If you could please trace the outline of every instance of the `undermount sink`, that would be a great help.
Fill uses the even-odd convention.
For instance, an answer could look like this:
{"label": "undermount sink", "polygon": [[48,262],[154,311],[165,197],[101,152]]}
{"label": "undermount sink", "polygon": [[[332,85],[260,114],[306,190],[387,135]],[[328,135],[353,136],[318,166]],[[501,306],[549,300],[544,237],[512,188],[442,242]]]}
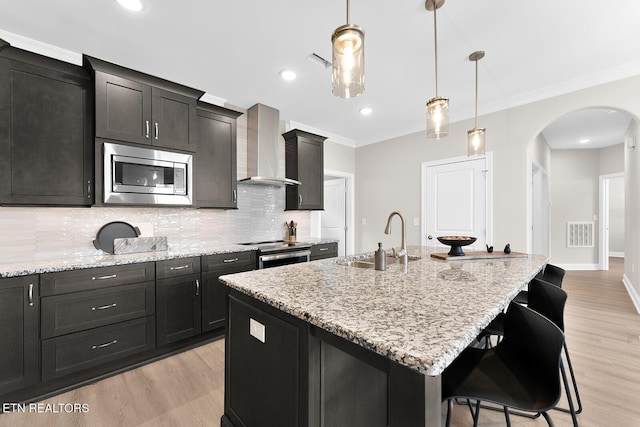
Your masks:
{"label": "undermount sink", "polygon": [[[337,264],[346,266],[351,267],[375,269],[375,260],[373,256],[370,257],[368,257],[352,260],[338,261]],[[386,256],[386,262],[387,266],[398,262],[398,258],[391,256]],[[408,261],[414,261],[420,259],[420,256],[408,255]]]}

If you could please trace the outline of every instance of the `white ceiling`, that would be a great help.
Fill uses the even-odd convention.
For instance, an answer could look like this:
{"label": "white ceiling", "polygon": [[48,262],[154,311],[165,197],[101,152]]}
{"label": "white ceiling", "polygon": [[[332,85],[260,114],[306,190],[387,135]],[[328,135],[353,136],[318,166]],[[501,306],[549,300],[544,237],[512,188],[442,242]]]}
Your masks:
{"label": "white ceiling", "polygon": [[547,142],[552,149],[597,149],[623,143],[625,133],[631,121],[631,116],[624,112],[617,110],[598,108],[590,108],[571,112],[561,117],[546,127],[542,133]]}
{"label": "white ceiling", "polygon": [[[146,0],[146,9],[138,14],[124,10],[113,0],[3,0],[0,4],[0,29],[77,53],[83,53],[202,90],[226,100],[228,104],[244,108],[260,102],[281,110],[281,119],[294,121],[334,135],[358,146],[425,129],[424,103],[435,95],[434,78],[433,14],[425,10],[423,0],[351,0],[351,21],[365,29],[366,90],[362,96],[346,100],[331,95],[330,71],[306,59],[313,52],[331,60],[330,35],[335,28],[346,23],[345,0],[188,0]],[[448,0],[438,12],[439,73],[439,96],[449,97],[452,122],[473,117],[474,95],[474,65],[467,58],[472,51],[486,50],[486,57],[479,62],[479,111],[480,115],[640,73],[640,50],[633,47],[640,38],[640,2],[636,0],[549,0],[527,1],[503,0]],[[294,70],[299,77],[293,82],[284,82],[277,73],[286,67]],[[365,118],[358,113],[361,107],[370,106],[374,112]]]}

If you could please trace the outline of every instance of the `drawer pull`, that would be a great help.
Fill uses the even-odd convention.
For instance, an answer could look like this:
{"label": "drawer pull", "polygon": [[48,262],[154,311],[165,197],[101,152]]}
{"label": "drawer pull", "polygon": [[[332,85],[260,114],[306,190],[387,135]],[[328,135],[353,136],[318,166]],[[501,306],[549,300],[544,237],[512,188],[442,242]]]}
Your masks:
{"label": "drawer pull", "polygon": [[198,279],[195,280],[196,288],[196,296],[199,296],[200,292],[200,283]]}
{"label": "drawer pull", "polygon": [[188,266],[190,265],[184,265],[182,266],[170,267],[170,270],[174,271],[177,270],[182,270],[190,267]]}
{"label": "drawer pull", "polygon": [[117,343],[117,340],[113,340],[113,341],[98,345],[94,345],[92,346],[92,350],[97,349],[99,349],[107,347]]}
{"label": "drawer pull", "polygon": [[319,248],[319,251],[325,251],[329,250],[329,248],[325,248],[327,247],[323,248]]}
{"label": "drawer pull", "polygon": [[92,311],[101,310],[103,310],[113,308],[117,306],[117,304],[115,303],[111,304],[98,307],[92,307]]}
{"label": "drawer pull", "polygon": [[92,280],[102,280],[115,278],[118,276],[115,274],[111,274],[113,275],[108,275],[97,277],[92,277]]}
{"label": "drawer pull", "polygon": [[234,258],[232,259],[224,259],[223,262],[225,263],[229,263],[238,261],[238,258]]}
{"label": "drawer pull", "polygon": [[29,284],[28,291],[28,304],[29,306],[33,306],[34,304],[33,292],[34,286],[33,284]]}

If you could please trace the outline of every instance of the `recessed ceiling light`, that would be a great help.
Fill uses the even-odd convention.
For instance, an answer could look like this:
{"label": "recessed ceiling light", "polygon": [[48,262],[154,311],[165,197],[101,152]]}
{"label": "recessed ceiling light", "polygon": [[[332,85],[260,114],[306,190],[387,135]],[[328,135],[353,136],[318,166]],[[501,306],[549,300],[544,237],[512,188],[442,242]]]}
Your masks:
{"label": "recessed ceiling light", "polygon": [[591,141],[589,140],[591,139],[582,139],[578,141],[581,144],[585,144]]}
{"label": "recessed ceiling light", "polygon": [[288,81],[294,80],[296,78],[296,74],[294,71],[290,70],[281,70],[280,73],[281,78]]}
{"label": "recessed ceiling light", "polygon": [[370,114],[372,113],[372,109],[368,107],[367,107],[360,109],[360,113],[365,116]]}
{"label": "recessed ceiling light", "polygon": [[125,8],[132,11],[141,11],[143,8],[143,4],[141,0],[117,0],[120,5]]}

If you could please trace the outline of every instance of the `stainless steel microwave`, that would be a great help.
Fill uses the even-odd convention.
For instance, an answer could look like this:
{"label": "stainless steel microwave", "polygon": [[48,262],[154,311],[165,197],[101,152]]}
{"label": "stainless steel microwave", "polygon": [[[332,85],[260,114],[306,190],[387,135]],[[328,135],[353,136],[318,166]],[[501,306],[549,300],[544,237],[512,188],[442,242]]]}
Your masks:
{"label": "stainless steel microwave", "polygon": [[170,152],[154,149],[149,149],[104,142],[104,203],[129,204],[191,205],[193,201],[193,158],[192,154]]}

